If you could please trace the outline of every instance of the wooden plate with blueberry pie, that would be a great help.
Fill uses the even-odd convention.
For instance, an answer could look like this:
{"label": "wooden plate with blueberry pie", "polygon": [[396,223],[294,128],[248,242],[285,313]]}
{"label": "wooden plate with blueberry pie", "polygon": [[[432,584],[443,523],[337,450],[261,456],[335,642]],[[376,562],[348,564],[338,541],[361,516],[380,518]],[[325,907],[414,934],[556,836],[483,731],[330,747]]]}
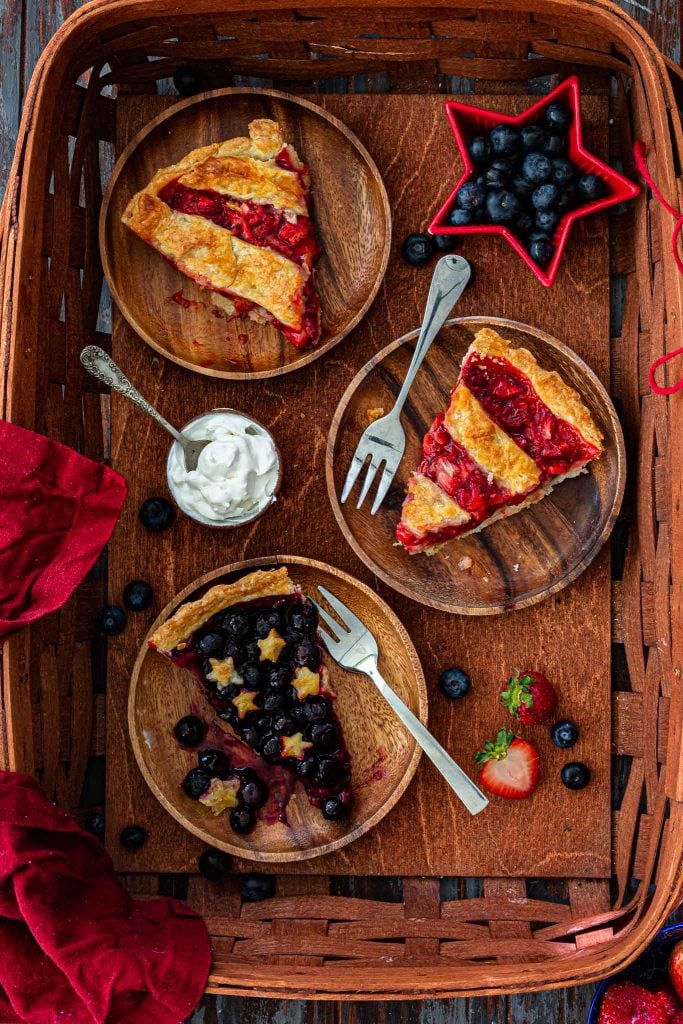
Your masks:
{"label": "wooden plate with blueberry pie", "polygon": [[273,862],[299,861],[337,850],[367,832],[385,816],[407,788],[422,753],[367,677],[342,671],[323,651],[317,634],[317,586],[325,586],[356,612],[378,638],[381,668],[391,686],[423,722],[427,716],[426,686],[415,649],[397,617],[370,589],[337,569],[302,558],[256,559],[214,571],[189,585],[165,608],[150,631],[135,663],[129,697],[129,727],[134,752],[144,777],[159,801],[181,824],[209,844],[243,858]]}
{"label": "wooden plate with blueberry pie", "polygon": [[161,354],[194,371],[227,379],[275,376],[308,364],[345,337],[367,311],[381,283],[388,260],[391,230],[388,200],[378,170],[365,148],[342,122],[311,102],[274,91],[230,88],[180,102],[151,121],[124,150],[113,171],[100,216],[100,247],[104,272],[117,305],[135,331]]}
{"label": "wooden plate with blueberry pie", "polygon": [[531,605],[568,585],[588,566],[608,538],[621,504],[625,481],[625,449],[618,418],[609,396],[595,374],[571,349],[536,329],[509,321],[471,317],[449,321],[433,344],[411,389],[402,417],[407,442],[405,454],[385,500],[375,517],[370,512],[372,493],[359,510],[356,506],[358,485],[343,505],[339,497],[358,438],[371,420],[391,409],[406,373],[417,332],[405,335],[377,354],[351,382],[334,416],[328,444],[327,485],[335,516],[354,550],[376,574],[400,592],[433,607],[460,614],[491,614]]}

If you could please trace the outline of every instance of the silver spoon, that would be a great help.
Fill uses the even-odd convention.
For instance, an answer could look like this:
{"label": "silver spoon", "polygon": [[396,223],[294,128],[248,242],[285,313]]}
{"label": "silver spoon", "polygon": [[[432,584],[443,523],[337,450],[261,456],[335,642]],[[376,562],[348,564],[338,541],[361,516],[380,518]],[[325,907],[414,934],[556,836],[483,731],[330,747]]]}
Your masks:
{"label": "silver spoon", "polygon": [[184,455],[185,467],[188,472],[196,470],[200,452],[211,442],[207,440],[195,440],[187,438],[167,421],[133,386],[122,371],[105,351],[98,346],[90,345],[83,349],[80,356],[81,364],[98,380],[129,399],[152,418],[168,432],[182,448]]}

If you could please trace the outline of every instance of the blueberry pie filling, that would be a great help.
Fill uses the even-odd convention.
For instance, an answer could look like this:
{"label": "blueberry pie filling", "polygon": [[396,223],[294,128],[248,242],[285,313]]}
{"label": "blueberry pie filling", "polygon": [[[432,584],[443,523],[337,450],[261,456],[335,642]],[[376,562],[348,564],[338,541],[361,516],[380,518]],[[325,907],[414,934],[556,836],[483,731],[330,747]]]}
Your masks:
{"label": "blueberry pie filling", "polygon": [[350,804],[351,762],[334,706],[334,697],[317,634],[318,618],[316,607],[294,586],[284,568],[270,572],[256,572],[232,584],[213,587],[198,601],[183,605],[151,638],[150,645],[196,676],[218,717],[231,727],[239,741],[253,752],[250,766],[244,767],[245,756],[235,759],[219,749],[200,749],[197,764],[182,783],[187,795],[202,802],[215,813],[229,811],[232,828],[246,834],[254,827],[257,811],[266,804],[273,781],[267,769],[275,769],[279,786],[288,777],[287,800],[296,779],[302,784],[312,805],[320,808],[328,821],[344,817]]}

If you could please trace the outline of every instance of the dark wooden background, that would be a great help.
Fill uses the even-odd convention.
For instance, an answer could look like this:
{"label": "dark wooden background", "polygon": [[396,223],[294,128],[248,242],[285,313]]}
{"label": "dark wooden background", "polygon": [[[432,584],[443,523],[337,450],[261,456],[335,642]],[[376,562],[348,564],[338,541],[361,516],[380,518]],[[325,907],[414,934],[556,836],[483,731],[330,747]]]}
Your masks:
{"label": "dark wooden background", "polygon": [[[592,985],[562,991],[504,998],[438,1000],[421,1002],[353,1003],[257,1000],[207,996],[187,1024],[584,1024],[593,990]],[[23,99],[35,64],[47,41],[69,14],[82,4],[82,0],[0,0],[0,196],[3,191],[12,158]],[[680,62],[680,0],[618,0],[620,6],[650,32],[664,53]]]}

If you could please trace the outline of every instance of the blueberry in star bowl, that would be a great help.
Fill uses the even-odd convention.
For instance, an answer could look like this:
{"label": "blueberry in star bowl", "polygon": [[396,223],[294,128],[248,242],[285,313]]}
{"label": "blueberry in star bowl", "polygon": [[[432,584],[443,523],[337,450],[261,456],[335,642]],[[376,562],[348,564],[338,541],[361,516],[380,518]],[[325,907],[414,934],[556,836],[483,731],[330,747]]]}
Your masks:
{"label": "blueberry in star bowl", "polygon": [[551,733],[551,739],[554,745],[562,749],[567,749],[573,747],[578,740],[579,732],[575,723],[570,720],[559,720],[552,726]]}
{"label": "blueberry in star bowl", "polygon": [[119,835],[119,840],[122,846],[130,850],[138,850],[146,841],[149,834],[143,827],[135,824],[123,828]]}
{"label": "blueberry in star bowl", "polygon": [[116,606],[106,606],[100,614],[100,627],[103,633],[108,636],[114,636],[120,634],[125,629],[127,621],[125,613],[122,609]]}
{"label": "blueberry in star bowl", "polygon": [[560,102],[553,102],[546,107],[545,112],[545,120],[549,127],[560,130],[567,129],[571,123],[572,119],[572,113],[566,105]]}
{"label": "blueberry in star bowl", "polygon": [[123,591],[123,601],[126,608],[131,611],[135,612],[144,610],[149,607],[152,603],[154,595],[153,589],[150,584],[143,580],[134,580],[127,584]]}
{"label": "blueberry in star bowl", "polygon": [[187,796],[194,800],[198,800],[209,788],[211,784],[211,777],[208,772],[200,768],[194,768],[185,777],[182,783],[182,787]]}
{"label": "blueberry in star bowl", "polygon": [[559,198],[560,193],[557,185],[550,183],[546,183],[536,188],[531,197],[532,206],[538,211],[544,211],[556,208]]}
{"label": "blueberry in star bowl", "polygon": [[173,505],[166,498],[155,497],[145,500],[139,509],[139,518],[143,526],[153,532],[160,532],[169,529],[175,521],[176,517],[176,511]]}
{"label": "blueberry in star bowl", "polygon": [[522,127],[520,132],[521,144],[523,150],[528,152],[541,149],[545,141],[545,133],[543,129],[540,125],[530,124]]}
{"label": "blueberry in star bowl", "polygon": [[493,153],[497,156],[509,156],[518,153],[521,145],[520,134],[518,130],[507,124],[500,124],[492,129],[490,133],[490,137]]}
{"label": "blueberry in star bowl", "polygon": [[240,891],[243,902],[257,902],[274,897],[275,891],[275,879],[273,875],[259,874],[254,873],[243,876],[240,883]]}
{"label": "blueberry in star bowl", "polygon": [[513,172],[513,167],[509,160],[502,158],[497,158],[491,162],[484,175],[486,187],[495,189],[502,188],[509,180]]}
{"label": "blueberry in star bowl", "polygon": [[520,204],[518,199],[512,192],[505,190],[498,190],[489,192],[486,199],[486,212],[491,222],[495,224],[506,225],[512,225],[516,220],[520,212]]}
{"label": "blueberry in star bowl", "polygon": [[465,671],[457,667],[452,667],[443,671],[439,678],[439,686],[442,692],[448,697],[452,699],[460,699],[468,693],[471,685],[469,676]]}
{"label": "blueberry in star bowl", "polygon": [[521,175],[527,181],[537,185],[547,182],[551,176],[552,166],[551,161],[548,156],[541,152],[534,151],[527,154],[524,159],[521,168]]}
{"label": "blueberry in star bowl", "polygon": [[529,198],[536,187],[536,184],[519,174],[514,177],[510,183],[510,190],[514,192],[520,200],[525,200]]}
{"label": "blueberry in star bowl", "polygon": [[586,787],[590,781],[591,775],[589,768],[584,764],[580,762],[571,762],[563,766],[561,773],[561,780],[566,787],[571,790],[580,790]]}
{"label": "blueberry in star bowl", "polygon": [[176,724],[173,731],[176,738],[181,745],[189,748],[196,747],[202,740],[204,736],[204,724],[200,718],[194,715],[187,715],[180,719]]}
{"label": "blueberry in star bowl", "polygon": [[536,213],[535,220],[536,227],[550,236],[555,230],[560,220],[560,216],[555,210],[541,210]]}
{"label": "blueberry in star bowl", "polygon": [[255,826],[256,822],[256,813],[252,807],[245,805],[241,805],[231,809],[229,818],[232,829],[239,834],[247,834],[251,832]]}
{"label": "blueberry in star bowl", "polygon": [[469,210],[458,207],[454,207],[448,215],[448,224],[454,227],[465,227],[472,224],[472,215]]}
{"label": "blueberry in star bowl", "polygon": [[589,173],[578,179],[577,186],[578,194],[581,201],[586,202],[594,202],[604,197],[606,193],[606,187],[602,179],[595,174]]}
{"label": "blueberry in star bowl", "polygon": [[227,756],[224,752],[214,748],[206,748],[199,753],[198,758],[198,763],[199,767],[213,777],[223,780],[227,779],[231,772],[231,765]]}
{"label": "blueberry in star bowl", "polygon": [[479,165],[484,165],[491,159],[492,151],[491,142],[488,136],[480,135],[473,138],[468,147],[469,154],[474,164]]}
{"label": "blueberry in star bowl", "polygon": [[567,143],[566,136],[559,132],[551,131],[546,134],[545,141],[541,151],[546,155],[552,158],[561,156],[565,154],[567,149]]}
{"label": "blueberry in star bowl", "polygon": [[575,175],[575,168],[571,161],[562,157],[557,157],[551,161],[551,179],[554,183],[564,189],[573,182]]}
{"label": "blueberry in star bowl", "polygon": [[401,254],[406,262],[412,266],[422,266],[427,264],[432,259],[434,252],[434,245],[432,237],[428,235],[420,233],[413,233],[406,237],[401,246]]}
{"label": "blueberry in star bowl", "polygon": [[458,191],[456,201],[460,208],[467,211],[472,212],[483,208],[486,200],[486,192],[483,186],[476,182],[465,182]]}
{"label": "blueberry in star bowl", "polygon": [[222,882],[229,872],[230,866],[230,859],[228,855],[221,850],[210,848],[203,851],[198,860],[198,865],[200,873],[208,880],[214,882]]}
{"label": "blueberry in star bowl", "polygon": [[515,232],[519,236],[524,236],[529,234],[534,228],[534,221],[530,214],[523,210],[518,216],[513,227]]}
{"label": "blueberry in star bowl", "polygon": [[322,812],[323,816],[326,820],[335,821],[343,819],[348,816],[348,810],[346,805],[340,796],[332,796],[325,800],[322,805]]}
{"label": "blueberry in star bowl", "polygon": [[552,243],[546,238],[541,238],[531,242],[529,249],[529,256],[540,266],[544,267],[548,265],[552,259],[554,250]]}

